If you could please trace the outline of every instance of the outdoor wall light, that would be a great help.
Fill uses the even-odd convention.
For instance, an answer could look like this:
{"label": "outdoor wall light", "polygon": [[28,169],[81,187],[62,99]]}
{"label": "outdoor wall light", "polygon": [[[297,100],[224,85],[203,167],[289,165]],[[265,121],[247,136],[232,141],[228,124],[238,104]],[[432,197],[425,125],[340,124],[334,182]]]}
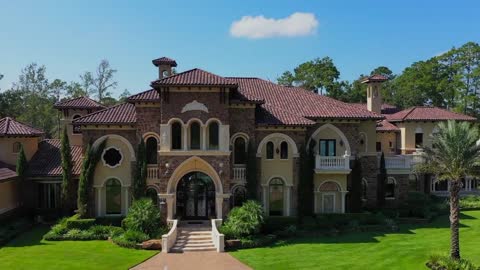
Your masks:
{"label": "outdoor wall light", "polygon": [[340,140],[339,144],[341,145],[339,146],[344,146],[344,144],[343,140]]}

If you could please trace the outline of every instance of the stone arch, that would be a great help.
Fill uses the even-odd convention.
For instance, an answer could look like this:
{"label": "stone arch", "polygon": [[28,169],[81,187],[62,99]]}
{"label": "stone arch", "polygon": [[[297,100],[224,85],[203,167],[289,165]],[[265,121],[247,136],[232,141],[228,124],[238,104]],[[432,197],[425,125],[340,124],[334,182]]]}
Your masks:
{"label": "stone arch", "polygon": [[207,162],[199,157],[195,156],[189,158],[181,163],[175,170],[169,180],[167,186],[167,193],[171,194],[175,194],[178,182],[181,180],[183,176],[191,172],[200,172],[204,173],[210,177],[215,185],[215,189],[217,194],[223,194],[223,186],[220,177],[214,168]]}
{"label": "stone arch", "polygon": [[221,121],[217,118],[210,118],[205,122],[205,126],[209,126],[208,125],[213,122],[218,122],[216,123],[220,126],[222,125],[222,121]]}
{"label": "stone arch", "polygon": [[108,134],[99,138],[93,143],[93,147],[97,147],[104,139],[108,139],[110,138],[119,140],[126,145],[130,153],[131,162],[132,161],[136,161],[136,158],[134,149],[131,144],[127,139],[122,136],[115,134]]}
{"label": "stone arch", "polygon": [[146,141],[149,137],[153,137],[158,141],[156,142],[160,142],[161,138],[160,139],[160,135],[155,132],[147,132],[142,135],[143,140],[146,142]]}
{"label": "stone arch", "polygon": [[235,140],[239,137],[243,137],[241,138],[245,139],[246,143],[246,148],[247,146],[249,141],[249,137],[248,134],[242,132],[239,132],[235,133],[232,137],[231,135],[230,141],[230,145],[232,145],[233,147]]}
{"label": "stone arch", "polygon": [[179,118],[171,118],[167,123],[167,125],[171,126],[171,124],[175,123],[173,122],[178,122],[183,126],[186,124]]}
{"label": "stone arch", "polygon": [[187,128],[191,126],[190,125],[194,122],[198,122],[202,128],[202,126],[206,126],[205,125],[199,118],[192,118],[188,120],[185,124],[185,125]]}
{"label": "stone arch", "polygon": [[327,123],[318,128],[310,137],[307,143],[306,151],[307,150],[308,152],[308,148],[312,139],[315,140],[315,138],[321,131],[326,129],[330,129],[337,133],[344,143],[347,155],[351,155],[351,148],[348,140],[345,135],[340,129],[333,125],[329,123]]}
{"label": "stone arch", "polygon": [[287,142],[292,148],[293,157],[298,157],[299,155],[297,146],[294,140],[289,136],[285,134],[281,133],[273,133],[264,137],[260,143],[259,144],[257,150],[257,157],[261,156],[261,153],[264,146],[268,142],[275,138],[279,138]]}
{"label": "stone arch", "polygon": [[123,182],[122,179],[116,176],[109,176],[105,178],[101,181],[101,183],[100,187],[105,187],[106,182],[111,179],[114,179],[119,181],[122,187],[129,187],[129,185],[124,184],[124,180]]}
{"label": "stone arch", "polygon": [[342,191],[342,188],[339,182],[335,180],[328,180],[319,185],[319,186],[317,189],[318,192],[323,192],[328,191],[326,192],[333,191],[338,191],[338,192]]}

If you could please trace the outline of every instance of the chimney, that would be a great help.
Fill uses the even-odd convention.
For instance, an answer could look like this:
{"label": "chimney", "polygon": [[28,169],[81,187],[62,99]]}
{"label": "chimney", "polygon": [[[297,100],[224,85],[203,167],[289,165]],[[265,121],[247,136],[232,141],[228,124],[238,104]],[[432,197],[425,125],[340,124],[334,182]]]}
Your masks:
{"label": "chimney", "polygon": [[152,62],[159,70],[159,79],[163,79],[164,78],[172,75],[172,71],[173,67],[176,67],[177,65],[176,61],[170,58],[166,57],[162,57],[157,59],[152,60]]}
{"label": "chimney", "polygon": [[378,114],[381,114],[381,109],[383,101],[380,89],[381,91],[381,84],[386,81],[388,80],[388,78],[382,75],[376,74],[373,75],[368,77],[361,81],[361,83],[363,83],[367,85],[367,109]]}

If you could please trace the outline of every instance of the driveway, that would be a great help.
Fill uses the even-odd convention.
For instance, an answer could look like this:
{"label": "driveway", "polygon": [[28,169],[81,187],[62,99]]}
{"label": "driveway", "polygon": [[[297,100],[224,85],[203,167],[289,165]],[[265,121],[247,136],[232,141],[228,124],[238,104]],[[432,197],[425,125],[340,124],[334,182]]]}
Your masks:
{"label": "driveway", "polygon": [[226,252],[220,253],[213,251],[206,252],[196,252],[174,253],[160,253],[140,264],[132,268],[132,270],[181,270],[185,269],[206,270],[222,270],[226,269],[231,270],[251,270],[251,268],[245,265],[227,253]]}

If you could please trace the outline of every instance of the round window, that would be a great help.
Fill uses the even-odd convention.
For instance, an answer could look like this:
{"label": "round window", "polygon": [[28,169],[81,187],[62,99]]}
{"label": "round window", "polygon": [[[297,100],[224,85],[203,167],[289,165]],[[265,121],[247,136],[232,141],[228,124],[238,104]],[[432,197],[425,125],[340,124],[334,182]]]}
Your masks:
{"label": "round window", "polygon": [[103,160],[104,164],[110,167],[115,167],[119,166],[122,160],[122,156],[121,152],[118,149],[114,148],[109,148],[105,150],[103,154]]}

